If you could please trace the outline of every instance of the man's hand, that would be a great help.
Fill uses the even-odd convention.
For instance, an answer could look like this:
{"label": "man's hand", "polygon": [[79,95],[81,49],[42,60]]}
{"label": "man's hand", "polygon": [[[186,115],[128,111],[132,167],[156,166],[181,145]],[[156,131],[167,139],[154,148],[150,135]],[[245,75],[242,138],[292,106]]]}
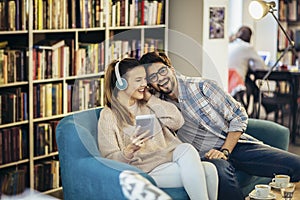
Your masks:
{"label": "man's hand", "polygon": [[[223,145],[221,148],[221,149],[225,150],[225,148],[228,152],[230,154],[233,150],[237,143],[239,139],[242,134],[242,132],[238,131],[234,132],[229,132],[228,131],[227,136]],[[224,153],[220,151],[215,149],[212,149],[204,155],[208,159],[221,159],[228,160],[228,158]]]}
{"label": "man's hand", "polygon": [[215,149],[212,149],[206,153],[205,156],[207,159],[222,159],[227,160],[227,158],[224,154],[224,153],[220,151]]}

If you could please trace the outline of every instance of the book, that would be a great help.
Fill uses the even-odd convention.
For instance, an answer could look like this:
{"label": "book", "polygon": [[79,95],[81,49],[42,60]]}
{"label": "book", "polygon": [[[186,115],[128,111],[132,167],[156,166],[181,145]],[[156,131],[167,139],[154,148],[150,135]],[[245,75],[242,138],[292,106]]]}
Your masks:
{"label": "book", "polygon": [[285,3],[285,0],[279,0],[279,9],[278,14],[280,22],[281,21],[285,21],[287,18],[287,7]]}
{"label": "book", "polygon": [[16,29],[16,22],[15,24],[16,18],[16,2],[13,0],[9,0],[8,3],[8,27],[7,27],[9,31],[15,31]]}
{"label": "book", "polygon": [[288,3],[288,20],[291,21],[297,21],[297,0],[290,0]]}
{"label": "book", "polygon": [[42,40],[40,41],[33,46],[33,48],[41,49],[54,50],[65,45],[65,40]]}
{"label": "book", "polygon": [[294,42],[295,48],[298,52],[300,49],[300,29],[296,29],[294,35],[294,40],[295,44]]}
{"label": "book", "polygon": [[49,117],[52,116],[52,94],[53,96],[52,91],[52,83],[49,83],[45,84],[45,103],[44,101],[45,105],[45,117]]}
{"label": "book", "polygon": [[3,84],[5,84],[4,79],[4,49],[0,49],[0,85]]}
{"label": "book", "polygon": [[0,44],[0,48],[6,48],[8,44],[8,41],[1,41]]}
{"label": "book", "polygon": [[[2,131],[0,131],[0,165],[3,164],[3,140],[2,137],[3,139],[2,135]],[[1,101],[1,97],[0,95],[0,99]],[[1,114],[0,116],[1,118]],[[0,181],[1,183],[1,179]]]}

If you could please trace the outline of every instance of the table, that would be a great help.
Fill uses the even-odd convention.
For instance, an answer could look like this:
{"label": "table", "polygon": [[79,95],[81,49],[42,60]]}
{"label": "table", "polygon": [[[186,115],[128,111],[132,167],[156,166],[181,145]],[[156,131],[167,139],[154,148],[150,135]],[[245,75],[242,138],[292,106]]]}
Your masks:
{"label": "table", "polygon": [[[296,185],[295,191],[292,199],[295,200],[299,200],[300,198],[300,182],[297,182]],[[281,194],[280,191],[281,190],[275,189],[272,188],[272,193],[274,193],[276,197],[276,200],[282,200]],[[252,198],[248,197],[246,197],[245,200],[252,200]]]}
{"label": "table", "polygon": [[[296,185],[295,191],[292,199],[295,200],[299,200],[300,198],[300,182],[297,182]],[[282,198],[280,192],[280,190],[276,189],[272,189],[272,191],[275,195],[276,196],[276,200],[281,200]]]}
{"label": "table", "polygon": [[[268,78],[268,80],[280,81],[284,81],[289,83],[291,87],[292,103],[292,122],[291,135],[291,139],[292,143],[296,143],[297,129],[297,121],[298,103],[298,99],[300,96],[300,85],[299,87],[300,81],[300,73],[299,71],[295,72],[293,72],[286,70],[276,70],[271,72]],[[268,73],[268,70],[256,70],[252,72],[256,80],[261,79]]]}

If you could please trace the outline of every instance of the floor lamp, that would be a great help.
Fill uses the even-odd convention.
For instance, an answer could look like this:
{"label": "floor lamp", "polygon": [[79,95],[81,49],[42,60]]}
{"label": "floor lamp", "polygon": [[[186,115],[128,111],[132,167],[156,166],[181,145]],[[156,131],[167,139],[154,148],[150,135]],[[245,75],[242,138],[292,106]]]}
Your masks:
{"label": "floor lamp", "polygon": [[275,17],[274,11],[278,11],[276,9],[276,3],[274,2],[266,2],[262,0],[252,0],[249,5],[248,9],[251,16],[253,18],[257,20],[261,19],[269,13],[271,13],[273,17],[276,21],[278,25],[286,37],[288,41],[288,47],[281,53],[279,57],[274,64],[265,75],[259,82],[259,103],[258,107],[257,116],[255,117],[259,118],[262,98],[261,86],[262,88],[263,83],[269,76],[273,70],[278,64],[279,62],[284,56],[287,52],[291,50],[296,57],[297,59],[297,54],[294,46],[294,42],[282,26],[280,22],[276,16]]}

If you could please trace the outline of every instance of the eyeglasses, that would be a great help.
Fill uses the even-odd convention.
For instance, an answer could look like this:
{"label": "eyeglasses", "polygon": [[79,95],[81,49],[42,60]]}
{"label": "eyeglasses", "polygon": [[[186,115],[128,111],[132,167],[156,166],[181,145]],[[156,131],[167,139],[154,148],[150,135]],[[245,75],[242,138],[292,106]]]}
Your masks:
{"label": "eyeglasses", "polygon": [[161,67],[156,73],[154,73],[150,74],[148,77],[148,81],[152,83],[158,81],[158,74],[162,76],[166,76],[168,73],[168,67],[166,66]]}

